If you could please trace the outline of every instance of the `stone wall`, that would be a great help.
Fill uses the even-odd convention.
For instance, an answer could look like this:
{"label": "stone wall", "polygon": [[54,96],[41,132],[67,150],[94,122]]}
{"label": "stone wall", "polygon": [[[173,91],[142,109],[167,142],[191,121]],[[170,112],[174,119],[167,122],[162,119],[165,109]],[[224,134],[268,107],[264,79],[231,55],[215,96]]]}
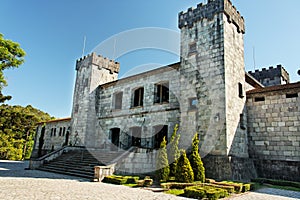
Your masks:
{"label": "stone wall", "polygon": [[263,177],[283,179],[294,180],[299,181],[300,173],[300,133],[300,98],[296,96],[300,96],[300,84],[298,83],[280,86],[270,87],[262,89],[258,89],[247,92],[248,123],[249,137],[250,142],[249,147],[250,156],[255,159],[255,163],[259,176]]}
{"label": "stone wall", "polygon": [[[53,120],[46,123],[42,123],[38,124],[36,131],[35,141],[33,149],[32,156],[30,157],[39,157],[46,154],[50,152],[58,149],[64,146],[64,145],[68,145],[70,144],[65,142],[69,142],[70,131],[70,118],[65,118],[67,119],[63,119]],[[40,148],[40,153],[39,151]]]}
{"label": "stone wall", "polygon": [[256,70],[253,72],[249,71],[248,73],[254,77],[259,81],[265,86],[269,86],[280,85],[290,83],[289,73],[280,65],[277,65],[277,67],[272,67],[274,66],[269,67],[268,69],[264,68],[261,70]]}
{"label": "stone wall", "polygon": [[73,98],[72,119],[71,124],[72,130],[72,141],[73,145],[82,145],[88,147],[95,147],[96,135],[96,122],[97,120],[95,104],[96,106],[96,89],[100,85],[117,80],[119,69],[119,64],[111,60],[102,57],[93,53],[81,59],[77,60],[76,65],[76,71],[77,69],[75,86]]}
{"label": "stone wall", "polygon": [[[98,88],[97,100],[96,104],[98,121],[97,122],[97,146],[102,147],[104,143],[108,144],[111,143],[110,130],[114,128],[120,128],[120,147],[128,147],[131,145],[127,137],[131,135],[130,129],[134,127],[140,127],[142,132],[142,146],[150,149],[153,145],[152,137],[156,134],[154,127],[160,125],[168,125],[168,141],[175,125],[179,123],[180,115],[180,105],[179,82],[178,63],[172,66],[169,66],[142,74],[122,79],[112,83],[105,84]],[[155,87],[157,83],[165,83],[169,89],[169,101],[161,103],[154,103]],[[132,107],[134,90],[141,87],[144,88],[143,106]],[[122,104],[121,109],[114,109],[114,95],[122,91]]]}

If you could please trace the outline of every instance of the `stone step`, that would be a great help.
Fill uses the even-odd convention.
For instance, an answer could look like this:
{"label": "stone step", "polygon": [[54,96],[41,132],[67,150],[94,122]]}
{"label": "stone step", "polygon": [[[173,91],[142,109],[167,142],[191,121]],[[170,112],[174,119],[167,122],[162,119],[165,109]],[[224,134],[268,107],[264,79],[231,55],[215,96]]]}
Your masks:
{"label": "stone step", "polygon": [[39,168],[38,170],[50,172],[55,173],[63,174],[77,177],[86,178],[92,180],[93,180],[94,176],[92,172],[92,176],[91,174],[81,173],[76,172],[75,174],[75,172],[63,171],[55,169],[47,168]]}
{"label": "stone step", "polygon": [[95,151],[82,150],[78,151],[72,151],[65,153],[59,157],[50,162],[45,164],[38,169],[40,170],[52,172],[87,178],[93,179],[94,173],[94,166],[104,165],[105,164],[110,164],[114,160],[124,153],[124,151],[117,152],[101,151],[97,150]]}

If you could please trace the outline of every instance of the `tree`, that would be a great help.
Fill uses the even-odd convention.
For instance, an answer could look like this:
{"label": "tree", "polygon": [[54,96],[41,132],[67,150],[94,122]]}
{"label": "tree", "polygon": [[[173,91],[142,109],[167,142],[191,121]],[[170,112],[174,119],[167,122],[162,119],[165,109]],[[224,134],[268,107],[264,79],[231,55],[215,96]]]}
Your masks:
{"label": "tree", "polygon": [[178,146],[179,141],[180,137],[180,135],[177,135],[178,128],[178,124],[177,123],[172,134],[169,147],[169,152],[168,157],[170,165],[170,176],[175,176],[176,172],[176,167],[178,159],[180,156],[180,152]]}
{"label": "tree", "polygon": [[19,44],[10,40],[5,39],[3,38],[3,34],[0,33],[0,103],[2,103],[7,100],[11,100],[11,96],[3,96],[2,91],[3,87],[7,85],[7,83],[4,77],[3,70],[13,67],[19,67],[24,62],[25,50],[21,49]]}
{"label": "tree", "polygon": [[196,133],[193,138],[192,143],[192,151],[189,159],[194,173],[194,180],[197,181],[205,182],[205,169],[202,162],[199,152],[199,143],[198,134]]}
{"label": "tree", "polygon": [[190,183],[194,181],[194,174],[192,168],[188,159],[186,155],[186,154],[185,150],[181,150],[181,155],[178,161],[176,169],[175,180],[179,182],[188,183]]}
{"label": "tree", "polygon": [[166,145],[166,139],[164,136],[162,143],[161,141],[159,152],[158,150],[157,163],[157,172],[156,170],[157,179],[163,181],[167,181],[168,179],[170,170],[169,169],[168,159]]}
{"label": "tree", "polygon": [[45,121],[52,119],[48,114],[41,111],[30,106],[23,107],[19,106],[12,106],[4,104],[0,106],[0,159],[13,160],[19,160],[30,157],[33,145],[35,134],[36,125],[38,122]]}

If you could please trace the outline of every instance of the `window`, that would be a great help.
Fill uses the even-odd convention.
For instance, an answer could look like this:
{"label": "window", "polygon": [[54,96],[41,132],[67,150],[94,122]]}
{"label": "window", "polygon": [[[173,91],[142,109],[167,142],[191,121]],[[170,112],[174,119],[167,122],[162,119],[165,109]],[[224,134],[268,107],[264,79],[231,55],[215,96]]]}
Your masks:
{"label": "window", "polygon": [[66,129],[67,128],[63,127],[63,131],[62,136],[65,136],[65,133]]}
{"label": "window", "polygon": [[166,125],[157,125],[159,126],[155,126],[154,129],[155,133],[154,131],[153,141],[154,139],[153,144],[153,148],[158,149],[160,148],[160,145],[163,140],[164,137],[166,141],[168,144],[168,126]]}
{"label": "window", "polygon": [[122,109],[122,102],[123,92],[117,92],[116,94],[115,92],[113,99],[114,97],[113,101],[113,105],[114,109]]}
{"label": "window", "polygon": [[142,131],[141,127],[132,127],[131,129],[130,127],[131,137],[131,142],[132,146],[141,147],[141,131]]}
{"label": "window", "polygon": [[254,101],[256,102],[260,102],[265,101],[265,97],[255,97]]}
{"label": "window", "polygon": [[298,93],[295,93],[291,94],[286,94],[286,98],[297,98],[298,97]]}
{"label": "window", "polygon": [[59,136],[62,136],[62,127],[60,127],[59,132]]}
{"label": "window", "polygon": [[144,89],[143,87],[141,88],[139,88],[134,91],[133,103],[133,107],[143,106]]}
{"label": "window", "polygon": [[243,87],[242,83],[238,83],[238,85],[239,97],[242,98],[244,97],[243,91]]}
{"label": "window", "polygon": [[54,138],[56,135],[56,128],[54,128],[53,133]]}
{"label": "window", "polygon": [[189,54],[193,54],[197,52],[197,46],[195,42],[190,44],[189,45]]}
{"label": "window", "polygon": [[169,84],[167,83],[158,83],[160,84],[155,84],[155,90],[154,103],[162,103],[169,102],[169,86],[168,88]]}
{"label": "window", "polygon": [[244,119],[244,115],[242,114],[240,114],[240,127],[242,130],[246,130],[245,122]]}
{"label": "window", "polygon": [[190,110],[197,109],[198,101],[198,100],[195,96],[194,98],[190,98],[189,101],[189,108]]}
{"label": "window", "polygon": [[[51,128],[50,137],[54,136],[53,135],[53,128]],[[43,126],[43,128],[44,128],[44,127]]]}

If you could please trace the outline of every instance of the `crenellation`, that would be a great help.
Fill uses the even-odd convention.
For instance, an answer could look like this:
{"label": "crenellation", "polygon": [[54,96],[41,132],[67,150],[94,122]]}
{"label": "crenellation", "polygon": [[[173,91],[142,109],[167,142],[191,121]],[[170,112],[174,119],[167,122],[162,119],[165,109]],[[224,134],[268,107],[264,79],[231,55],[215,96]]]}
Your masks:
{"label": "crenellation", "polygon": [[180,12],[179,15],[179,27],[180,29],[186,26],[190,27],[189,28],[193,27],[195,22],[202,20],[204,18],[206,18],[210,20],[216,15],[214,14],[222,13],[226,14],[228,22],[235,24],[239,33],[241,33],[239,32],[245,33],[245,28],[244,19],[239,12],[232,4],[229,0],[210,0],[207,4],[203,4],[203,3],[198,4],[196,8],[191,7],[185,12]]}

